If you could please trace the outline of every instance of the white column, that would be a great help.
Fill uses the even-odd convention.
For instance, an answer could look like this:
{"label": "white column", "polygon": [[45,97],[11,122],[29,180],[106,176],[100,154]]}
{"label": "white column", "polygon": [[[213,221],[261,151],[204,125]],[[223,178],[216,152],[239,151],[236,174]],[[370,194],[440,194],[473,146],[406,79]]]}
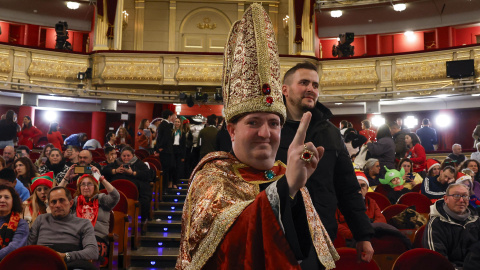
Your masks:
{"label": "white column", "polygon": [[311,24],[310,21],[310,2],[309,0],[305,0],[304,7],[304,9],[302,17],[302,33],[303,41],[301,45],[301,55],[304,55],[315,56],[314,47],[314,35],[315,37],[314,31],[313,20]]}
{"label": "white column", "polygon": [[288,1],[288,14],[290,19],[288,23],[288,29],[289,27],[288,36],[288,50],[289,54],[293,55],[296,54],[297,50],[297,45],[294,41],[295,33],[295,24],[294,5],[293,1]]}
{"label": "white column", "polygon": [[269,4],[269,10],[268,12],[273,25],[274,31],[276,36],[278,37],[278,4]]}
{"label": "white column", "polygon": [[[101,16],[96,13],[95,14],[95,27],[94,31],[93,50],[108,50],[108,40],[106,35],[108,27],[108,25],[105,13],[105,8],[104,10],[104,14]],[[100,0],[98,1],[102,1],[104,0]],[[104,1],[104,5],[105,7],[105,3]]]}
{"label": "white column", "polygon": [[169,10],[169,43],[168,50],[171,51],[175,51],[177,50],[176,45],[176,1],[170,1]]}
{"label": "white column", "polygon": [[118,0],[117,3],[117,7],[115,20],[114,25],[114,31],[113,50],[121,50],[122,43],[123,23],[123,14],[124,0]]}
{"label": "white column", "polygon": [[243,16],[245,8],[245,4],[243,3],[238,3],[237,10],[237,20],[241,20]]}
{"label": "white column", "polygon": [[144,18],[145,0],[135,0],[135,12],[134,33],[134,50],[143,50],[144,25]]}

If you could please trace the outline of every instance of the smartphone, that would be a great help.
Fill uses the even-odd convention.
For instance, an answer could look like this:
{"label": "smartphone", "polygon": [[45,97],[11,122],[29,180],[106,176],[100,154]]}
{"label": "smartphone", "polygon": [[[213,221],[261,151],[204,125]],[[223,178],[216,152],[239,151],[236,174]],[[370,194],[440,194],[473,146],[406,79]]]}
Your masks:
{"label": "smartphone", "polygon": [[76,166],[74,169],[74,173],[77,174],[92,174],[92,172],[91,167],[87,166]]}
{"label": "smartphone", "polygon": [[47,157],[42,157],[41,159],[43,164],[44,163],[47,161]]}
{"label": "smartphone", "polygon": [[122,168],[129,169],[130,167],[130,165],[126,164],[121,165],[124,167]]}
{"label": "smartphone", "polygon": [[95,172],[94,174],[93,172],[93,176],[98,180],[100,180],[101,174],[99,172]]}

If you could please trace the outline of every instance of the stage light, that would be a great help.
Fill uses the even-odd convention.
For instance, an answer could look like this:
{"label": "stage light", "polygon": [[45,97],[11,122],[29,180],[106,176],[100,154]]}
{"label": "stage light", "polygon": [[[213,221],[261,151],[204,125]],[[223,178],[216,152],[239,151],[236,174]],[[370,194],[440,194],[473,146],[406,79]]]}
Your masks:
{"label": "stage light", "polygon": [[381,125],[385,124],[385,118],[380,115],[378,115],[374,116],[371,120],[372,124],[377,127],[381,126]]}
{"label": "stage light", "polygon": [[46,120],[51,123],[52,122],[56,122],[58,117],[58,115],[56,111],[46,111],[44,114],[44,116],[45,120]]}
{"label": "stage light", "polygon": [[452,119],[450,115],[444,114],[440,114],[436,117],[435,121],[436,125],[441,128],[445,128],[450,126],[452,123]]}
{"label": "stage light", "polygon": [[408,129],[409,128],[413,128],[417,126],[418,124],[418,119],[417,119],[413,116],[407,116],[404,120],[404,122]]}
{"label": "stage light", "polygon": [[338,18],[342,16],[343,12],[340,10],[332,10],[331,13],[331,17],[336,18]]}
{"label": "stage light", "polygon": [[400,12],[405,10],[406,8],[406,4],[401,3],[399,4],[394,4],[393,6],[394,10]]}
{"label": "stage light", "polygon": [[80,4],[76,2],[67,2],[66,4],[69,9],[75,10],[79,8]]}

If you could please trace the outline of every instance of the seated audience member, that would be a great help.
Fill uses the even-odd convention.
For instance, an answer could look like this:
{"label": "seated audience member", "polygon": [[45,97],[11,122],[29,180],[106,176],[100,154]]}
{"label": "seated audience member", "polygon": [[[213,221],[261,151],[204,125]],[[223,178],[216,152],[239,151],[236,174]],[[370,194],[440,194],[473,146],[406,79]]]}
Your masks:
{"label": "seated audience member", "polygon": [[54,144],[48,143],[50,144],[46,144],[42,150],[42,151],[39,157],[35,163],[34,163],[37,168],[39,168],[45,164],[47,160],[50,153],[51,149],[56,148],[52,145]]}
{"label": "seated audience member", "polygon": [[38,173],[43,174],[49,171],[50,171],[54,172],[55,180],[54,186],[62,180],[69,168],[66,164],[65,159],[64,161],[62,153],[59,149],[53,148],[50,152],[50,153],[47,160],[44,165],[39,168]]}
{"label": "seated audience member", "polygon": [[107,163],[108,164],[115,162],[115,161],[117,158],[117,152],[115,148],[113,147],[106,147],[104,151]]}
{"label": "seated audience member", "polygon": [[35,166],[29,158],[25,157],[20,157],[15,160],[14,164],[14,168],[16,175],[17,180],[20,180],[25,187],[30,190],[31,179],[37,176],[38,176],[37,168]]}
{"label": "seated audience member", "polygon": [[0,185],[4,185],[9,186],[15,189],[15,190],[19,195],[22,202],[26,200],[30,197],[30,193],[28,189],[22,184],[22,182],[17,180],[15,174],[14,170],[13,170],[9,168],[5,168],[0,171]]}
{"label": "seated audience member", "polygon": [[77,134],[73,134],[68,137],[64,140],[64,144],[68,146],[69,145],[81,147],[83,147],[83,146],[87,140],[87,136],[86,133],[79,133]]}
{"label": "seated audience member", "polygon": [[12,187],[4,185],[0,185],[0,260],[7,256],[8,254],[16,249],[26,245],[29,233],[28,225],[27,222],[20,217],[22,210],[22,205],[19,196]]}
{"label": "seated audience member", "polygon": [[380,170],[379,177],[382,178],[385,174],[386,170],[383,168],[394,169],[395,167],[395,144],[391,135],[390,130],[388,126],[384,124],[378,128],[378,131],[376,135],[376,142],[372,142],[368,139],[367,144],[368,152],[371,156],[371,158],[375,158],[379,160],[380,166]]}
{"label": "seated audience member", "polygon": [[115,140],[116,142],[116,138],[115,133],[111,132],[108,132],[106,135],[106,140],[105,140],[106,142],[104,146],[104,148],[111,147],[115,148],[116,147]]}
{"label": "seated audience member", "polygon": [[427,168],[426,166],[427,172],[427,177],[431,177],[439,175],[441,165],[439,161],[435,159],[427,159]]}
{"label": "seated audience member", "polygon": [[357,154],[360,149],[359,148],[368,140],[362,135],[357,134],[355,129],[351,128],[347,128],[345,132],[345,144],[349,153],[349,156],[352,156],[353,154]]}
{"label": "seated audience member", "polygon": [[87,140],[83,146],[83,149],[88,150],[94,150],[99,148],[103,148],[98,140],[94,139],[89,139],[91,140]]}
{"label": "seated audience member", "polygon": [[410,191],[402,185],[404,185],[403,175],[404,177],[405,172],[403,168],[399,171],[398,170],[385,168],[386,170],[385,176],[383,179],[379,179],[383,189],[387,192],[386,196],[392,204],[396,204],[399,198],[404,194]]}
{"label": "seated audience member", "polygon": [[395,158],[398,160],[403,159],[407,150],[405,139],[406,132],[403,130],[401,128],[396,122],[390,124],[389,128],[395,144]]}
{"label": "seated audience member", "polygon": [[452,147],[452,153],[450,153],[447,157],[452,159],[457,164],[459,164],[463,162],[466,158],[464,154],[462,154],[462,146],[459,144],[454,144]]}
{"label": "seated audience member", "polygon": [[405,141],[407,146],[407,150],[404,158],[409,158],[412,162],[413,166],[412,168],[413,172],[419,173],[422,177],[426,176],[425,172],[426,166],[426,155],[425,150],[421,144],[417,134],[413,133],[409,133],[405,135]]}
{"label": "seated audience member", "polygon": [[363,168],[363,170],[369,182],[369,186],[373,188],[380,184],[379,177],[380,168],[380,164],[378,160],[373,158],[369,158],[371,159],[368,159]]}
{"label": "seated audience member", "polygon": [[422,184],[421,193],[425,195],[429,198],[434,202],[439,199],[440,199],[444,196],[448,186],[455,181],[455,170],[452,166],[448,166],[440,170],[439,176],[427,177],[425,178]]}
{"label": "seated audience member", "polygon": [[405,182],[404,187],[410,190],[415,186],[415,185],[420,184],[423,182],[423,178],[417,173],[412,171],[413,165],[412,161],[407,158],[403,158],[399,163],[397,170],[401,170],[402,167],[405,171],[405,175],[404,173],[403,179]]}
{"label": "seated audience member", "polygon": [[478,143],[477,143],[475,148],[476,148],[477,151],[476,152],[472,152],[470,159],[476,160],[476,161],[480,162],[480,142]]}
{"label": "seated audience member", "polygon": [[[66,161],[66,165],[70,167],[71,166],[74,164],[77,164],[79,161],[79,154],[81,150],[80,148],[76,146],[71,146],[73,147],[67,147],[67,148],[64,153],[64,157]],[[66,156],[68,152],[69,153],[68,160]]]}
{"label": "seated audience member", "polygon": [[16,152],[22,152],[18,154],[17,153],[17,158],[21,157],[25,157],[29,159],[30,159],[30,151],[31,151],[28,147],[24,145],[20,145],[19,147],[18,145]]}
{"label": "seated audience member", "polygon": [[92,167],[96,167],[98,169],[102,167],[97,163],[93,161],[93,157],[92,153],[88,150],[84,150],[80,151],[77,165],[80,166]]}
{"label": "seated audience member", "polygon": [[53,185],[54,177],[53,172],[47,172],[47,173],[31,179],[31,186],[32,194],[30,198],[23,202],[24,210],[22,216],[23,219],[28,222],[29,226],[31,227],[33,223],[39,215],[52,212],[48,206],[47,195]]}
{"label": "seated audience member", "polygon": [[3,157],[6,163],[6,167],[12,168],[13,170],[13,163],[15,159],[15,150],[13,146],[6,146],[4,149],[3,153]]}
{"label": "seated audience member", "polygon": [[[77,183],[77,188],[72,209],[77,217],[89,220],[94,228],[96,238],[99,252],[99,261],[103,264],[107,262],[104,257],[108,257],[108,241],[107,237],[109,232],[110,212],[113,209],[120,199],[119,192],[102,176],[100,177],[100,181],[107,190],[108,194],[99,193],[99,181],[93,175],[85,174],[78,178]],[[73,169],[72,167],[58,186],[66,186],[70,177],[73,173]],[[100,173],[97,168],[92,167],[93,173]]]}
{"label": "seated audience member", "polygon": [[[360,171],[356,171],[356,176],[359,184],[361,188],[360,192],[363,196],[366,208],[366,213],[372,223],[376,223],[381,222],[386,223],[386,220],[376,202],[372,198],[364,196],[367,194],[369,187],[369,183],[364,173]],[[336,212],[336,217],[338,225],[338,234],[347,240],[353,239],[353,236],[346,222],[344,217],[338,208]]]}
{"label": "seated audience member", "polygon": [[472,172],[468,169],[467,169],[463,172],[458,172],[457,175],[457,180],[454,182],[456,183],[465,185],[469,191],[470,197],[470,199],[469,204],[476,209],[480,208],[480,197],[475,194],[474,191],[474,182],[472,179],[471,175],[468,174],[468,172]]}
{"label": "seated audience member", "polygon": [[468,168],[469,169],[473,172],[474,176],[472,176],[473,180],[479,182],[480,182],[480,173],[479,169],[480,167],[480,163],[476,160],[472,159],[468,159],[457,166],[459,167],[458,170],[461,171]]}
{"label": "seated audience member", "polygon": [[361,121],[361,126],[362,130],[358,132],[360,133],[359,134],[367,138],[367,141],[370,141],[375,142],[376,140],[377,135],[375,131],[376,130],[371,129],[371,122],[368,120],[365,120]]}
{"label": "seated audience member", "polygon": [[423,246],[444,255],[455,267],[461,268],[466,257],[469,251],[470,246],[479,241],[480,237],[480,220],[477,212],[473,207],[469,206],[469,199],[470,197],[468,188],[465,185],[456,183],[449,186],[443,198],[437,201],[431,206],[429,223],[427,223],[423,237]]}
{"label": "seated audience member", "polygon": [[441,164],[440,169],[441,170],[448,166],[450,166],[454,168],[457,168],[458,164],[456,163],[457,162],[448,157],[446,157]]}
{"label": "seated audience member", "polygon": [[98,250],[93,226],[89,220],[76,217],[75,214],[71,213],[70,209],[74,202],[72,198],[69,190],[64,187],[55,187],[49,191],[47,197],[51,213],[39,215],[31,227],[30,234],[28,238],[28,245],[40,245],[49,247],[56,251],[66,262],[68,269],[97,269],[88,261],[98,259]]}
{"label": "seated audience member", "polygon": [[117,179],[127,179],[134,183],[137,187],[139,194],[139,200],[141,207],[141,212],[142,222],[146,221],[149,214],[149,210],[151,198],[151,190],[149,180],[149,170],[147,165],[135,156],[133,148],[128,146],[121,149],[120,157],[114,162],[109,164],[103,169],[102,173],[109,182],[111,182]]}

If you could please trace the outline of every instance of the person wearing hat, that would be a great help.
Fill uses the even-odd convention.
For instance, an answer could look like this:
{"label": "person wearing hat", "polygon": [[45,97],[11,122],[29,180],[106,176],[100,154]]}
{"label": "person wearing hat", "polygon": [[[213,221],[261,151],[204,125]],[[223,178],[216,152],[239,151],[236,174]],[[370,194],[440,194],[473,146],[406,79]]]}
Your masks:
{"label": "person wearing hat", "polygon": [[383,185],[382,188],[386,191],[386,195],[389,200],[392,204],[396,204],[399,198],[404,194],[411,191],[404,187],[405,180],[404,182],[403,176],[405,175],[405,171],[402,167],[400,171],[393,169],[389,169],[385,167],[386,171],[384,179],[379,179],[381,184]]}
{"label": "person wearing hat", "polygon": [[475,209],[480,208],[480,201],[479,197],[475,195],[474,188],[474,183],[472,179],[471,175],[468,174],[468,168],[465,172],[465,170],[457,173],[457,178],[455,182],[455,183],[459,183],[464,185],[468,188],[470,195],[470,200],[469,202],[472,207],[477,208]]}
{"label": "person wearing hat", "polygon": [[[380,208],[373,198],[365,197],[369,189],[369,182],[365,174],[361,171],[355,171],[356,176],[361,189],[359,192],[362,196],[364,200],[366,208],[366,214],[369,218],[372,223],[377,223],[379,222],[386,223],[386,220],[382,213]],[[353,235],[347,223],[346,222],[345,218],[337,208],[336,214],[336,218],[338,223],[338,234],[342,236],[345,239],[349,241],[353,240]]]}
{"label": "person wearing hat", "polygon": [[[92,167],[93,174],[85,174],[79,177],[77,181],[77,189],[74,195],[73,205],[72,209],[76,216],[80,218],[87,219],[91,222],[95,232],[95,236],[99,250],[99,262],[105,262],[105,257],[108,257],[108,241],[107,237],[109,232],[110,216],[110,212],[120,200],[120,195],[116,188],[107,181],[104,176],[101,176],[99,171],[96,167]],[[74,170],[72,167],[68,172],[58,186],[64,187],[68,184],[69,180],[73,174]],[[100,181],[109,194],[100,193],[99,190]],[[98,180],[94,175],[100,176]]]}
{"label": "person wearing hat", "polygon": [[[323,154],[323,147],[316,148],[312,143],[305,143],[305,132],[311,117],[311,113],[306,113],[289,151],[289,166],[274,160],[279,145],[281,125],[286,121],[286,113],[281,93],[279,60],[273,27],[267,14],[260,4],[254,3],[246,10],[242,20],[234,23],[225,47],[223,93],[227,129],[231,137],[233,152],[210,152],[200,161],[193,173],[182,216],[182,229],[180,243],[180,253],[177,259],[176,269],[238,269],[240,262],[245,269],[335,269],[335,262],[339,257],[313,205],[305,184]],[[313,267],[303,266],[304,261],[310,262]]]}
{"label": "person wearing hat", "polygon": [[47,201],[47,195],[53,185],[54,177],[54,172],[48,172],[37,177],[31,178],[31,186],[32,194],[30,198],[23,202],[24,211],[23,212],[22,218],[26,220],[31,228],[33,223],[39,215],[51,212]]}
{"label": "person wearing hat", "polygon": [[438,176],[440,172],[440,169],[441,165],[439,161],[435,159],[427,159],[426,164],[427,162],[427,168],[426,166],[427,172],[427,177],[431,177]]}

